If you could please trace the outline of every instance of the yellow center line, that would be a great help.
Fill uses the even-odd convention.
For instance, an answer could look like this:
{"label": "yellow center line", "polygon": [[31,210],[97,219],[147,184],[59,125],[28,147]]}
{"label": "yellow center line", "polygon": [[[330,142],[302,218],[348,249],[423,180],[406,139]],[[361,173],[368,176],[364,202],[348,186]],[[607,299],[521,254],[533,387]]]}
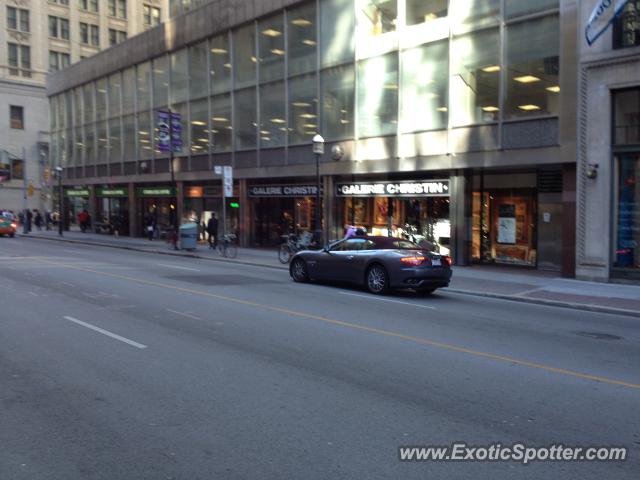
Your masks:
{"label": "yellow center line", "polygon": [[329,324],[403,340],[441,349],[523,366],[546,371],[568,376],[636,389],[640,389],[640,384],[632,383],[600,376],[588,374],[506,356],[481,351],[459,346],[382,329],[361,325],[317,315],[242,299],[225,295],[211,293],[123,275],[98,271],[91,269],[46,260],[42,261],[56,266],[136,283],[168,289],[200,296],[212,298],[242,305],[249,306],[302,318],[314,320]]}

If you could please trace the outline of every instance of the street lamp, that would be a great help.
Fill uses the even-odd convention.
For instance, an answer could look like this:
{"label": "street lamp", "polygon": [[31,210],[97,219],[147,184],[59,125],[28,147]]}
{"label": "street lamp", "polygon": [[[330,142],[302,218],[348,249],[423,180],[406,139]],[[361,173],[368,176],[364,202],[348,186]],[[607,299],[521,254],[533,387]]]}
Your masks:
{"label": "street lamp", "polygon": [[63,193],[62,178],[63,166],[56,166],[55,169],[58,178],[59,196],[59,203],[58,208],[59,212],[58,219],[58,228],[59,236],[63,237],[63,217],[64,219],[63,210]]}
{"label": "street lamp", "polygon": [[324,148],[325,140],[321,135],[317,134],[312,138],[313,146],[313,153],[315,154],[316,166],[316,191],[315,214],[315,230],[314,234],[316,245],[320,246],[322,239],[321,207],[321,199],[320,192],[321,188],[320,169],[320,156],[324,154]]}

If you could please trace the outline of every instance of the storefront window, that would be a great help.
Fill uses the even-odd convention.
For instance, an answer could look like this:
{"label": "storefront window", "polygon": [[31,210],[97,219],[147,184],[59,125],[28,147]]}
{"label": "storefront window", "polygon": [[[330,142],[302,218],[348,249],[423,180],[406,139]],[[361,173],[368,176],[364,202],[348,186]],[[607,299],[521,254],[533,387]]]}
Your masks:
{"label": "storefront window", "polygon": [[448,4],[448,0],[406,0],[406,25],[416,25],[447,16]]}
{"label": "storefront window", "polygon": [[150,88],[151,82],[151,66],[150,61],[137,65],[137,78],[136,82],[137,88],[137,93],[138,111],[144,111],[151,108]]}
{"label": "storefront window", "polygon": [[515,24],[507,27],[507,73],[506,118],[517,118],[535,115],[544,115],[557,114],[559,106],[559,24],[558,17],[553,16]]}
{"label": "storefront window", "polygon": [[359,62],[358,67],[358,136],[363,137],[369,137],[394,134],[397,129],[398,83],[398,55],[394,53],[383,56],[373,58]]}
{"label": "storefront window", "polygon": [[231,98],[229,93],[212,97],[211,106],[211,125],[212,139],[213,143],[212,148],[212,152],[222,152],[231,150],[232,136],[231,111]]}
{"label": "storefront window", "polygon": [[448,41],[429,44],[402,52],[403,80],[401,118],[401,132],[421,131],[446,128],[448,120],[448,66],[449,62]]}
{"label": "storefront window", "polygon": [[194,99],[203,97],[208,95],[208,75],[207,70],[208,58],[207,41],[195,45],[189,48],[189,78],[190,98]]}
{"label": "storefront window", "polygon": [[186,48],[170,55],[171,61],[171,87],[170,92],[172,104],[183,102],[187,100],[189,95],[188,66],[188,58]]}
{"label": "storefront window", "polygon": [[324,67],[354,60],[355,50],[355,37],[353,33],[355,29],[355,14],[353,6],[353,0],[325,0],[320,3],[321,24],[322,64]]}
{"label": "storefront window", "polygon": [[252,23],[233,32],[234,52],[234,78],[236,87],[240,88],[254,84],[256,79],[256,65],[257,61],[255,49],[255,28]]}
{"label": "storefront window", "polygon": [[354,138],[354,105],[355,73],[353,65],[338,66],[324,71],[321,76],[323,113],[322,118],[322,133],[327,141]]}
{"label": "storefront window", "polygon": [[265,148],[279,146],[283,146],[285,143],[287,128],[285,105],[285,93],[284,82],[277,82],[260,86],[260,147]]}
{"label": "storefront window", "polygon": [[289,144],[297,144],[309,142],[318,131],[318,126],[317,109],[318,105],[316,75],[312,74],[289,79]]}
{"label": "storefront window", "polygon": [[211,90],[214,94],[217,93],[228,92],[231,88],[231,74],[232,66],[231,61],[228,35],[224,34],[210,39],[210,74]]}
{"label": "storefront window", "polygon": [[235,138],[235,147],[240,150],[245,149],[252,149],[256,148],[256,132],[257,128],[256,111],[256,93],[254,88],[251,88],[235,92],[235,114],[234,118],[235,122],[234,128]]}
{"label": "storefront window", "polygon": [[316,27],[316,16],[315,3],[309,3],[299,7],[293,8],[287,12],[288,24],[288,36],[287,40],[288,62],[289,75],[295,75],[316,70],[317,54]]}
{"label": "storefront window", "polygon": [[209,106],[209,102],[207,98],[191,102],[190,110],[191,116],[191,154],[203,154],[209,152],[209,130],[208,126]]}
{"label": "storefront window", "polygon": [[261,21],[258,23],[259,40],[260,82],[263,83],[284,78],[284,60],[285,56],[283,15],[281,14]]}
{"label": "storefront window", "polygon": [[559,0],[528,0],[524,2],[521,0],[505,0],[505,18],[512,18],[516,17],[553,9],[558,8]]}
{"label": "storefront window", "polygon": [[628,269],[640,269],[640,154],[620,155],[617,159],[618,179],[617,183],[616,228],[616,238],[614,267]]}
{"label": "storefront window", "polygon": [[497,121],[499,117],[500,63],[500,56],[499,33],[497,29],[490,29],[477,32],[453,39],[451,49],[451,65],[452,75],[450,83],[450,114],[452,124],[457,126]]}

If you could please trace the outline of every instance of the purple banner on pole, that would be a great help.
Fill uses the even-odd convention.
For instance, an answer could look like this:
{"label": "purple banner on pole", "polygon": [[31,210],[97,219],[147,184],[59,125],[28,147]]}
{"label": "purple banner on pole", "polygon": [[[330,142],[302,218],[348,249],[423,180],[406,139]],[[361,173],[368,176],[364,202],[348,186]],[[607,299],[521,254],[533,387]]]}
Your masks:
{"label": "purple banner on pole", "polygon": [[180,152],[182,149],[182,136],[181,114],[170,112],[161,110],[157,112],[157,147],[159,151],[164,152]]}

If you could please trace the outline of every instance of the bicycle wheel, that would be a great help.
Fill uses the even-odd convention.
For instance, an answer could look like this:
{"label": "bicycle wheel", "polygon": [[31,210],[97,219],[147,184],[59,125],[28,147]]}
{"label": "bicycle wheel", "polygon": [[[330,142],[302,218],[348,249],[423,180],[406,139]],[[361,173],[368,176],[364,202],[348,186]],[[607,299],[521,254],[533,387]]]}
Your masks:
{"label": "bicycle wheel", "polygon": [[225,253],[227,258],[236,258],[237,256],[237,246],[233,243],[228,243],[225,249]]}
{"label": "bicycle wheel", "polygon": [[292,254],[290,247],[286,244],[282,244],[279,250],[278,255],[279,261],[283,264],[285,264],[289,262],[291,258]]}

